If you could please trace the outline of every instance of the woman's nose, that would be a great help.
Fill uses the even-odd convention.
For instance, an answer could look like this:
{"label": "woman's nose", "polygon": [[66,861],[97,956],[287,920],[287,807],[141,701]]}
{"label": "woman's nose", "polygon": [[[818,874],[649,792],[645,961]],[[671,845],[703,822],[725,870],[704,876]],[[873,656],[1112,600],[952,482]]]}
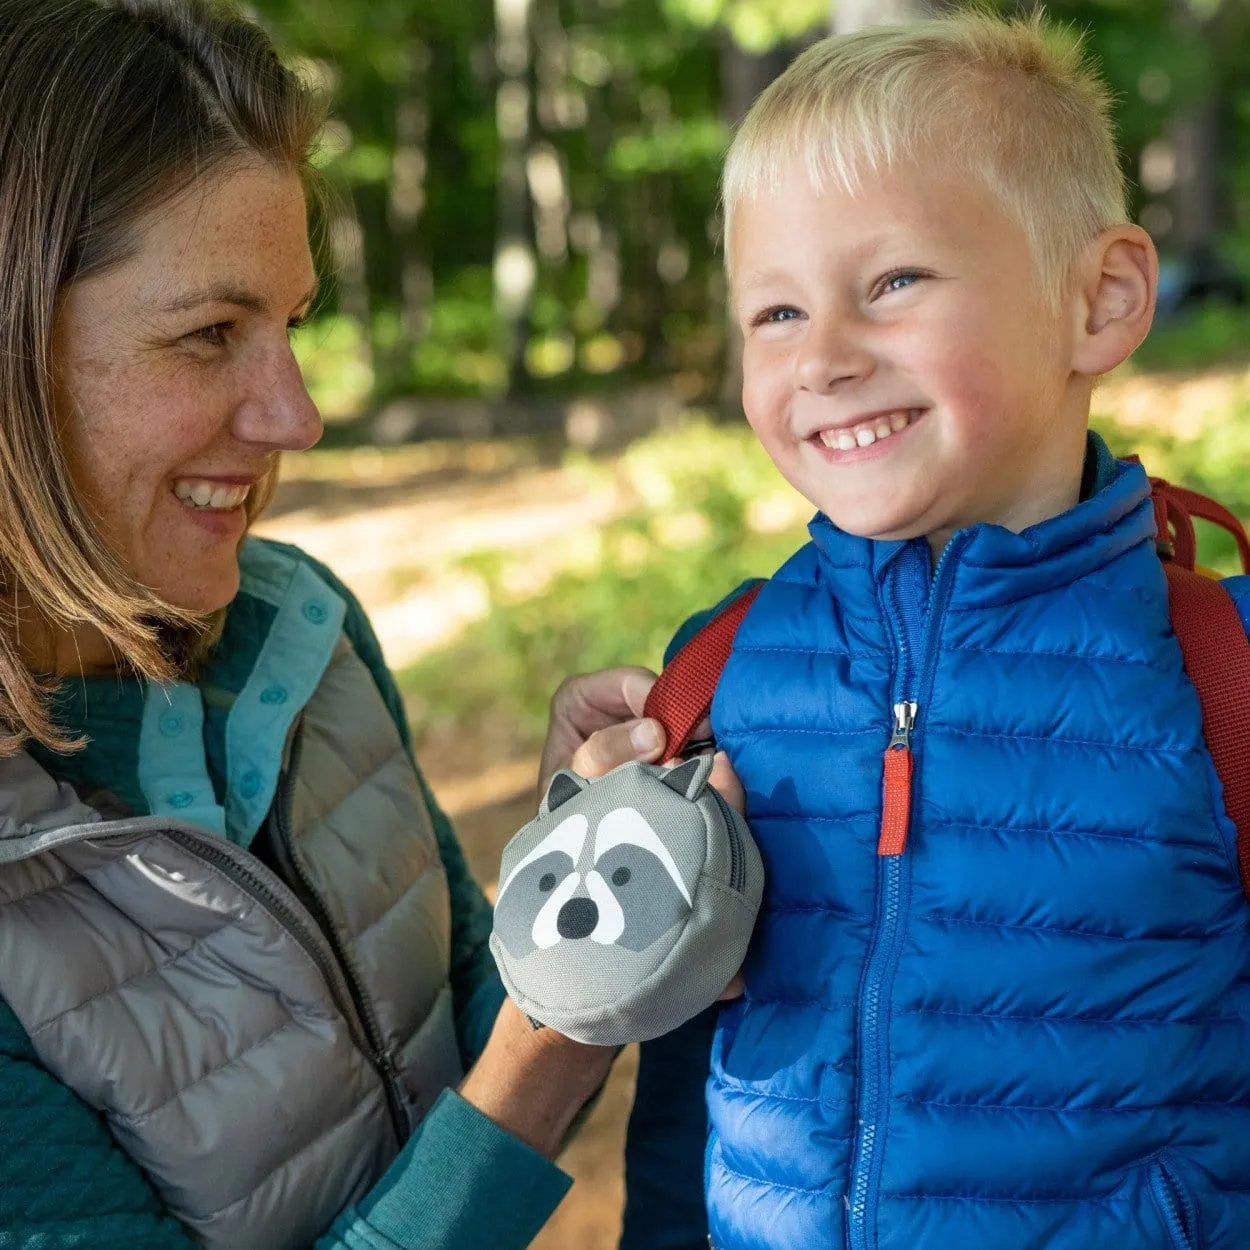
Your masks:
{"label": "woman's nose", "polygon": [[852,335],[835,326],[810,322],[795,359],[795,375],[799,388],[823,394],[837,390],[842,383],[863,379],[872,373],[875,366],[873,355],[855,341]]}
{"label": "woman's nose", "polygon": [[233,432],[240,441],[264,445],[274,450],[303,450],[315,445],[323,431],[323,420],[309,393],[298,364],[289,345],[276,351],[254,378],[254,389],[236,411]]}

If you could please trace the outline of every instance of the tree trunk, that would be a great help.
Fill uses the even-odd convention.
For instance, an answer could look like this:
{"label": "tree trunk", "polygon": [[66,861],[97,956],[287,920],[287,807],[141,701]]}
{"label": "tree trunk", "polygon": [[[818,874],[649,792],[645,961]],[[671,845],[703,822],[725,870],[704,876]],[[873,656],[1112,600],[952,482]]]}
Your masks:
{"label": "tree trunk", "polygon": [[527,154],[533,108],[530,0],[496,0],[496,53],[499,76],[496,117],[500,148],[498,173],[496,239],[493,271],[495,308],[501,325],[502,348],[507,368],[509,394],[523,385],[526,333],[537,270],[533,239],[533,223],[527,173]]}
{"label": "tree trunk", "polygon": [[420,39],[413,37],[405,50],[405,69],[396,93],[396,142],[387,194],[387,222],[398,260],[400,330],[382,363],[387,391],[399,391],[411,386],[413,352],[425,329],[433,282],[423,250],[418,226],[425,199],[429,115],[427,75],[430,57],[429,47]]}
{"label": "tree trunk", "polygon": [[[760,55],[747,52],[726,34],[722,38],[720,64],[721,86],[721,116],[727,126],[733,128],[741,121],[758,95],[784,70],[789,56],[784,48]],[[718,308],[725,326],[725,335],[721,374],[720,403],[727,412],[737,411],[740,404],[742,381],[742,337],[732,313],[726,302],[727,291],[724,282],[713,282],[712,292],[718,299]],[[709,310],[709,315],[715,315],[716,307]],[[722,247],[727,246],[727,240],[722,239]]]}
{"label": "tree trunk", "polygon": [[1197,96],[1188,100],[1178,111],[1171,123],[1171,139],[1175,156],[1175,179],[1172,195],[1172,224],[1169,241],[1183,254],[1191,256],[1202,253],[1211,246],[1219,226],[1218,126],[1219,114],[1210,27],[1186,0],[1174,0],[1175,23],[1183,39],[1196,45],[1201,51],[1205,66]]}

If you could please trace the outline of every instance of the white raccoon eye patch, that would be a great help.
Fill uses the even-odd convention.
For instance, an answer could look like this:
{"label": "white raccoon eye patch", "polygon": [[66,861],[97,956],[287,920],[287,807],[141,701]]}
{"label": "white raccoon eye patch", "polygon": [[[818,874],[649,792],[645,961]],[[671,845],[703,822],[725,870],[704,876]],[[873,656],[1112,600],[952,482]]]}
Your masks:
{"label": "white raccoon eye patch", "polygon": [[612,811],[602,819],[595,833],[594,860],[597,864],[616,847],[624,845],[637,847],[653,855],[660,863],[688,905],[692,905],[691,897],[671,853],[638,810],[627,806]]}
{"label": "white raccoon eye patch", "polygon": [[527,867],[545,856],[554,852],[564,853],[571,862],[570,866],[576,864],[584,845],[588,830],[588,821],[585,815],[578,813],[563,820],[536,846],[516,864],[499,887],[498,897],[502,897],[513,880]]}

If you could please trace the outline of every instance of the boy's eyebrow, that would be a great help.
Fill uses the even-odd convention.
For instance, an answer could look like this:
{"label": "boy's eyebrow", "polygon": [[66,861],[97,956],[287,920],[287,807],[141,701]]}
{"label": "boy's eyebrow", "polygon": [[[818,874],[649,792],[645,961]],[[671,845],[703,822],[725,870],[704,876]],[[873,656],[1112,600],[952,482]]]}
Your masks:
{"label": "boy's eyebrow", "polygon": [[733,293],[737,295],[747,295],[755,288],[786,281],[788,276],[782,269],[764,269],[750,272],[745,278],[735,275],[732,283]]}

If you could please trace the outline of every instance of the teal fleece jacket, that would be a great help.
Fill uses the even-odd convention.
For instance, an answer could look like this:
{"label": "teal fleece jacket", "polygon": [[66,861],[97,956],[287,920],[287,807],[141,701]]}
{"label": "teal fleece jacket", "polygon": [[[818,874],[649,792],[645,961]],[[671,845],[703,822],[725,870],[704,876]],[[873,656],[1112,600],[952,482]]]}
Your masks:
{"label": "teal fleece jacket", "polygon": [[[166,1213],[143,1172],[114,1143],[103,1119],[41,1066],[28,1037],[6,1003],[0,1004],[0,1250],[123,1250],[188,1250],[193,1244],[175,1219]],[[561,1170],[450,1091],[445,1091],[382,1179],[319,1240],[316,1250],[519,1250],[531,1241],[572,1183]],[[59,725],[90,740],[83,752],[65,756],[32,749],[42,765],[86,795],[107,791],[132,811],[147,813],[156,805],[142,779],[153,770],[140,751],[148,690],[140,682],[110,678],[68,682],[57,695]],[[451,892],[453,922],[451,975],[459,1043],[466,1068],[480,1054],[504,995],[487,946],[491,908],[472,878],[449,822],[430,795],[430,807]],[[220,805],[228,784],[226,716],[253,673],[276,612],[263,598],[247,594],[247,581],[229,610],[221,642],[198,683],[204,709],[202,743],[193,744]],[[296,557],[344,607],[343,630],[372,673],[411,755],[411,744],[402,701],[363,609],[330,572],[294,549],[251,539],[257,558]],[[225,822],[223,835],[246,845],[252,831]]]}

